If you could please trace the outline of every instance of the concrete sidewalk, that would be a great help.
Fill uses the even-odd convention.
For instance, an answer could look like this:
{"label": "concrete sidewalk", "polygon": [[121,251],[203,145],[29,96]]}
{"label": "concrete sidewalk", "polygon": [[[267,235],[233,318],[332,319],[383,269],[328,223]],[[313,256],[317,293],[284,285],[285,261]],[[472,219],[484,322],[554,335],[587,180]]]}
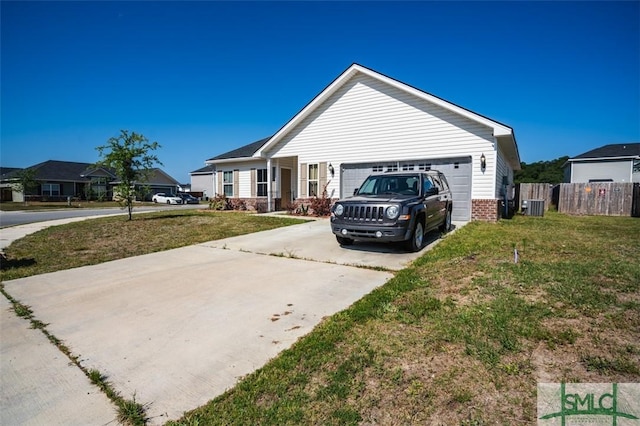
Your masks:
{"label": "concrete sidewalk", "polygon": [[97,425],[116,424],[115,420],[117,415],[115,407],[102,391],[92,385],[83,372],[70,362],[68,358],[55,346],[46,337],[40,330],[32,329],[29,322],[16,316],[9,301],[4,297],[0,297],[0,333],[1,337],[0,354],[0,425]]}
{"label": "concrete sidewalk", "polygon": [[[347,264],[374,264],[371,255],[397,269],[409,261],[397,253],[381,253],[340,249],[325,220],[86,267],[4,282],[6,291],[22,303],[30,306],[38,320],[48,324],[47,330],[62,341],[87,369],[98,369],[122,396],[146,405],[151,424],[161,424],[205,403],[235,385],[238,379],[256,370],[311,330],[325,317],[342,310],[391,278],[391,273],[329,263],[336,255],[325,255],[326,250],[343,254]],[[43,394],[61,401],[69,396],[67,390],[55,383],[81,373],[76,367],[69,367],[60,351],[61,366],[42,358],[43,347],[36,344],[39,331],[29,329],[25,319],[3,320],[14,315],[4,303],[3,307],[1,424],[43,424]],[[58,422],[53,415],[46,424],[101,424],[113,419],[112,407],[99,408],[107,399],[87,382],[75,385],[80,392],[103,399],[102,403],[75,402],[78,418]],[[49,364],[51,371],[40,369],[38,375],[47,379],[34,386],[33,369],[19,368],[5,353],[20,356],[31,365]],[[59,351],[52,344],[44,344],[45,350]],[[9,400],[3,395],[20,395]],[[271,256],[259,253],[282,254]]]}

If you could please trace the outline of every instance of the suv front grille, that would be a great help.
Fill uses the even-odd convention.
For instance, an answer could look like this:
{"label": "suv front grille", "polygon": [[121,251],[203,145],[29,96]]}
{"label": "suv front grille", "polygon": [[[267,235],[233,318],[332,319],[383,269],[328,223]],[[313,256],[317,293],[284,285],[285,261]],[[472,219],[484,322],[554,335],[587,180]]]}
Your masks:
{"label": "suv front grille", "polygon": [[343,219],[347,221],[358,222],[383,222],[384,218],[384,212],[385,206],[357,205],[352,205],[346,204],[344,207]]}

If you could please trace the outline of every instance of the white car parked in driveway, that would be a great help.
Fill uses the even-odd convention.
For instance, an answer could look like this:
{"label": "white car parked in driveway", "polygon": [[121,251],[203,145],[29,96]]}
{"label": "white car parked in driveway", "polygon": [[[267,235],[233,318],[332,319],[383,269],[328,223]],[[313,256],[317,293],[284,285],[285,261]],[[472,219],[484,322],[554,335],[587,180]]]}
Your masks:
{"label": "white car parked in driveway", "polygon": [[176,204],[182,204],[182,200],[180,197],[170,194],[160,193],[156,193],[158,194],[153,195],[152,200],[155,203]]}

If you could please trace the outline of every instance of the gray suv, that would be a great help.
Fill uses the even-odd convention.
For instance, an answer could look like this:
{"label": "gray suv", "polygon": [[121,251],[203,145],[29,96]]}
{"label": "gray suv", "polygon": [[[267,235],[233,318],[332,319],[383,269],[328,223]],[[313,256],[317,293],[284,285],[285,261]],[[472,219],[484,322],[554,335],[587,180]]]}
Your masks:
{"label": "gray suv", "polygon": [[452,197],[448,183],[444,174],[436,170],[429,171],[384,173],[370,175],[351,197],[337,201],[331,208],[331,229],[340,245],[349,245],[356,241],[403,242],[409,251],[419,251],[423,246],[424,236],[427,232],[439,228],[444,234],[451,229]]}

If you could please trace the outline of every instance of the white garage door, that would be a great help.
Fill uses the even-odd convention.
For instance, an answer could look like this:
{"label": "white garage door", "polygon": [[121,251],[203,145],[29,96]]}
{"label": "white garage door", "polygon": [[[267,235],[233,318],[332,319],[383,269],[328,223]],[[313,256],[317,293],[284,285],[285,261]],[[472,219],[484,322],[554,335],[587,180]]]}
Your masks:
{"label": "white garage door", "polygon": [[471,157],[461,158],[427,159],[396,162],[381,162],[371,163],[341,164],[341,198],[351,196],[353,193],[370,174],[376,172],[424,170],[435,169],[444,173],[451,188],[454,206],[452,214],[452,221],[469,221],[471,217]]}

